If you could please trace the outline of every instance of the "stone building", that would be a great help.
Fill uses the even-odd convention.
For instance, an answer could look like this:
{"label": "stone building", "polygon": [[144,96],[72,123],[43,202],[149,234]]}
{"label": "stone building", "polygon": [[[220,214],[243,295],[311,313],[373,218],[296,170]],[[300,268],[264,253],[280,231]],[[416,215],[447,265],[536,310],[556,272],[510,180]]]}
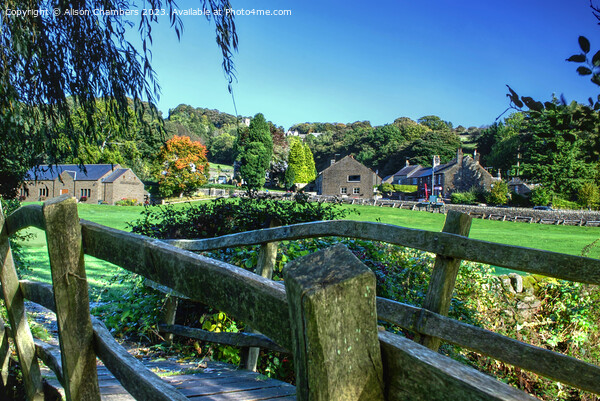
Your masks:
{"label": "stone building", "polygon": [[134,199],[139,203],[143,203],[146,193],[142,182],[130,168],[122,168],[117,164],[87,164],[84,169],[77,165],[63,165],[53,166],[43,165],[29,171],[26,176],[24,184],[20,188],[20,200],[25,201],[41,201],[64,194],[69,194],[75,197],[81,202],[96,204],[101,203],[114,204],[121,199]]}
{"label": "stone building", "polygon": [[[416,179],[418,187],[419,196],[431,195],[433,190],[433,194],[438,196],[447,197],[454,192],[466,192],[473,188],[481,189],[489,191],[493,182],[497,180],[479,164],[479,155],[475,152],[474,156],[467,155],[463,155],[462,149],[457,150],[457,157],[448,163],[436,166],[432,172],[432,167],[422,168],[415,174],[410,177]],[[432,176],[434,181],[432,186]]]}
{"label": "stone building", "polygon": [[331,166],[320,172],[316,180],[317,193],[320,195],[358,197],[367,199],[373,197],[374,193],[374,187],[378,186],[381,182],[381,178],[373,171],[354,159],[352,156],[347,156],[336,162],[332,160]]}

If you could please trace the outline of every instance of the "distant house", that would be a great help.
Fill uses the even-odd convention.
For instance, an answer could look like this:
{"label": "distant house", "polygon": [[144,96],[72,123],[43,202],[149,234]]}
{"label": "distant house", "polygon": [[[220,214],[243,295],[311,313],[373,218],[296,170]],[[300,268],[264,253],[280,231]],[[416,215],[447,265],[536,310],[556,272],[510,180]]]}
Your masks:
{"label": "distant house", "polygon": [[20,187],[20,196],[22,201],[37,201],[44,200],[64,194],[68,194],[75,197],[81,202],[96,204],[103,203],[113,204],[122,199],[135,199],[141,204],[144,200],[145,192],[144,185],[130,168],[122,168],[117,164],[87,164],[84,169],[77,165],[65,165],[51,166],[43,165],[36,169],[32,169],[27,173],[24,184]]}
{"label": "distant house", "polygon": [[363,198],[372,198],[374,194],[374,187],[381,183],[381,178],[373,171],[350,156],[347,156],[338,161],[332,160],[332,164],[324,170],[320,172],[316,180],[316,188],[319,195],[358,197]]}
{"label": "distant house", "polygon": [[406,160],[406,165],[392,176],[391,184],[406,185],[417,185],[417,178],[416,178],[420,171],[424,168],[420,165],[410,165],[408,160]]}
{"label": "distant house", "polygon": [[[432,172],[432,167],[425,168],[421,168],[415,173],[411,175],[411,179],[416,179],[418,187],[419,196],[431,195],[433,187],[433,194],[447,197],[454,192],[466,192],[473,188],[481,189],[489,191],[493,182],[497,180],[482,167],[479,163],[479,156],[477,153],[472,157],[468,155],[463,155],[462,149],[457,150],[457,157],[448,163],[436,166]],[[432,186],[432,176],[434,181]]]}
{"label": "distant house", "polygon": [[535,184],[528,183],[524,181],[517,177],[513,178],[507,183],[509,191],[513,192],[520,195],[528,196],[531,192],[536,186]]}

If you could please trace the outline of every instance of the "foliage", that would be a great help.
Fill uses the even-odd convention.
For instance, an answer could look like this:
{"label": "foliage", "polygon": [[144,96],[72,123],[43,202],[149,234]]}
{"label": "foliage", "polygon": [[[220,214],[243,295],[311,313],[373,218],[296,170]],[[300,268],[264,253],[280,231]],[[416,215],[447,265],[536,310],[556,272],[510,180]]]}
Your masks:
{"label": "foliage", "polygon": [[577,210],[581,208],[581,207],[577,202],[566,200],[558,196],[553,196],[551,205],[552,203],[553,208],[558,209]]}
{"label": "foliage", "polygon": [[532,204],[536,206],[545,206],[551,203],[552,195],[550,191],[543,186],[539,186],[534,188],[531,192],[530,199]]}
{"label": "foliage", "polygon": [[172,195],[189,194],[193,193],[199,187],[207,183],[208,177],[209,165],[206,158],[206,148],[199,142],[192,142],[189,137],[183,137],[173,136],[161,149],[157,158],[157,169],[156,176],[158,180],[160,194],[167,197]]}
{"label": "foliage", "polygon": [[[2,3],[0,41],[0,111],[0,159],[4,161],[0,166],[1,193],[12,196],[29,168],[46,163],[57,164],[66,143],[73,157],[77,158],[82,152],[82,145],[95,142],[98,135],[98,127],[93,117],[97,108],[97,99],[101,98],[106,102],[108,114],[125,127],[130,118],[128,98],[132,98],[137,118],[142,111],[141,99],[147,99],[152,106],[159,88],[151,63],[150,50],[152,25],[158,21],[157,16],[140,13],[139,20],[116,13],[99,13],[95,10],[136,9],[136,4],[130,0],[84,0],[77,2],[76,7],[81,13],[75,18],[65,13],[74,6],[68,2],[53,0],[35,3],[25,0],[8,0]],[[237,37],[232,14],[217,11],[230,8],[228,0],[203,0],[202,5],[215,25],[217,43],[223,55],[223,67],[231,85],[233,78],[232,52],[237,48]],[[178,9],[174,0],[149,0],[148,9],[169,9],[171,24],[179,37],[182,31],[182,21],[173,10]],[[70,106],[67,97],[71,97],[75,108],[83,110],[83,130],[75,130]],[[26,17],[10,15],[6,10],[27,10],[40,8],[55,11]],[[138,26],[142,48],[133,45],[129,30],[130,26]]]}
{"label": "foliage", "polygon": [[474,191],[469,191],[467,192],[453,192],[451,195],[451,203],[454,204],[465,204],[469,205],[476,204],[477,200],[476,195]]}
{"label": "foliage", "polygon": [[408,193],[412,193],[417,192],[418,188],[417,185],[404,185],[394,184],[393,187],[394,191],[397,192]]}
{"label": "foliage", "polygon": [[175,238],[203,238],[214,237],[239,232],[267,228],[272,220],[278,220],[281,225],[293,224],[303,222],[338,219],[346,216],[350,211],[346,209],[340,209],[336,203],[308,203],[304,195],[299,195],[292,201],[286,201],[258,198],[243,198],[231,200],[221,198],[208,202],[190,204],[183,208],[169,205],[145,208],[142,213],[143,217],[130,224],[133,232],[160,239]]}
{"label": "foliage", "polygon": [[121,337],[138,340],[143,339],[150,342],[154,342],[160,338],[158,331],[158,325],[162,309],[166,300],[165,295],[145,285],[145,279],[141,276],[123,270],[109,279],[112,285],[124,284],[118,298],[107,302],[103,302],[95,308],[91,312],[102,320],[116,337]]}
{"label": "foliage", "polygon": [[138,200],[136,199],[125,199],[125,198],[116,202],[115,205],[120,206],[135,206],[138,204]]}
{"label": "foliage", "polygon": [[273,153],[273,141],[269,125],[262,114],[258,113],[253,118],[247,131],[244,135],[240,134],[237,145],[239,154],[238,159],[240,162],[240,174],[246,185],[249,191],[254,191],[260,188],[264,185],[266,178],[266,173],[270,166]]}
{"label": "foliage", "polygon": [[590,208],[597,207],[598,203],[600,203],[600,190],[596,184],[592,182],[585,182],[580,188],[578,192],[578,200],[581,205],[585,207]]}
{"label": "foliage", "polygon": [[378,190],[382,193],[388,195],[390,195],[394,190],[394,188],[392,184],[387,183],[383,183],[379,185]]}
{"label": "foliage", "polygon": [[495,205],[505,205],[508,201],[509,192],[507,183],[504,181],[497,181],[493,183],[490,191],[487,195],[487,203]]}
{"label": "foliage", "polygon": [[[35,237],[35,234],[24,234],[20,232],[12,235],[9,239],[11,249],[14,263],[16,268],[19,273],[25,273],[30,271],[31,267],[25,254],[22,242]],[[1,211],[4,216],[8,216],[22,205],[17,199],[5,199],[0,196]]]}

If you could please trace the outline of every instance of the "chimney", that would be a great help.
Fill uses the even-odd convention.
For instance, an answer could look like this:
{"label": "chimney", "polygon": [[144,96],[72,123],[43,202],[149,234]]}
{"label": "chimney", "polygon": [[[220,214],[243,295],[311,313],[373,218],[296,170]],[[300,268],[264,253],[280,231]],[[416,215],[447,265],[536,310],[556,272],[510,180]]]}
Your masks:
{"label": "chimney", "polygon": [[463,156],[462,148],[459,148],[457,151],[457,156],[456,161],[458,165],[458,166],[462,166]]}
{"label": "chimney", "polygon": [[335,158],[332,158],[330,162],[330,166],[334,164],[335,164],[336,161]]}
{"label": "chimney", "polygon": [[476,164],[479,164],[480,159],[480,155],[478,154],[476,148],[474,151],[473,158]]}
{"label": "chimney", "polygon": [[406,159],[405,167],[406,165],[408,167],[410,165],[409,160],[410,159]]}
{"label": "chimney", "polygon": [[497,176],[497,177],[500,181],[501,177],[501,169],[498,169]]}

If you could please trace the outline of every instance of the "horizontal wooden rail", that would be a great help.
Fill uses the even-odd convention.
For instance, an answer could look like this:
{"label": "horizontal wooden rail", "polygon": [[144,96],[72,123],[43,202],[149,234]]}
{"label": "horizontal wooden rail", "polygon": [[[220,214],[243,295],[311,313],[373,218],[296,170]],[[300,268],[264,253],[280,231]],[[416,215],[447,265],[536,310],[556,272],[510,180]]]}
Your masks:
{"label": "horizontal wooden rail", "polygon": [[478,240],[448,233],[428,231],[378,223],[338,220],[330,221],[306,223],[252,231],[201,240],[169,240],[165,242],[189,251],[200,251],[241,246],[255,245],[270,242],[329,236],[346,237],[378,241],[417,249],[452,258],[467,260],[578,282],[593,284],[600,284],[600,260],[535,249]]}
{"label": "horizontal wooden rail", "polygon": [[286,349],[291,349],[291,334],[285,292],[281,284],[256,275],[238,267],[189,252],[150,238],[106,227],[82,220],[82,231],[85,253],[104,260],[111,262],[151,280],[166,286],[196,301],[202,302],[227,313],[255,328]]}
{"label": "horizontal wooden rail", "polygon": [[482,401],[537,400],[515,388],[511,387],[476,370],[442,355],[403,337],[381,330],[379,334],[384,370],[384,380],[386,384],[386,401],[413,400],[436,401],[457,400]]}
{"label": "horizontal wooden rail", "polygon": [[280,346],[265,336],[260,334],[244,332],[221,332],[217,333],[195,328],[188,327],[180,325],[175,325],[160,324],[159,330],[177,335],[209,342],[217,343],[239,347],[256,347],[267,348],[277,352],[290,353],[290,351]]}
{"label": "horizontal wooden rail", "polygon": [[481,328],[466,324],[424,309],[378,297],[377,302],[377,310],[378,318],[418,333],[439,338],[454,344],[489,356],[493,358],[538,374],[557,381],[588,391],[600,394],[600,367],[562,354],[521,342]]}
{"label": "horizontal wooden rail", "polygon": [[[105,365],[131,395],[140,400],[161,401],[175,400],[184,401],[188,399],[169,384],[164,382],[130,354],[120,345],[114,339],[103,323],[92,316],[92,322],[94,334],[94,346],[97,356],[103,361]],[[28,281],[21,281],[20,286],[26,298],[51,310],[56,311],[53,299],[52,285]]]}
{"label": "horizontal wooden rail", "polygon": [[35,348],[37,357],[49,368],[54,372],[58,380],[64,388],[66,384],[62,372],[63,372],[61,359],[60,352],[60,348],[36,339],[34,340],[35,344]]}
{"label": "horizontal wooden rail", "polygon": [[22,206],[6,217],[6,225],[9,236],[17,232],[22,229],[32,226],[44,230],[45,228],[45,222],[42,210],[42,205],[32,204],[33,205]]}

